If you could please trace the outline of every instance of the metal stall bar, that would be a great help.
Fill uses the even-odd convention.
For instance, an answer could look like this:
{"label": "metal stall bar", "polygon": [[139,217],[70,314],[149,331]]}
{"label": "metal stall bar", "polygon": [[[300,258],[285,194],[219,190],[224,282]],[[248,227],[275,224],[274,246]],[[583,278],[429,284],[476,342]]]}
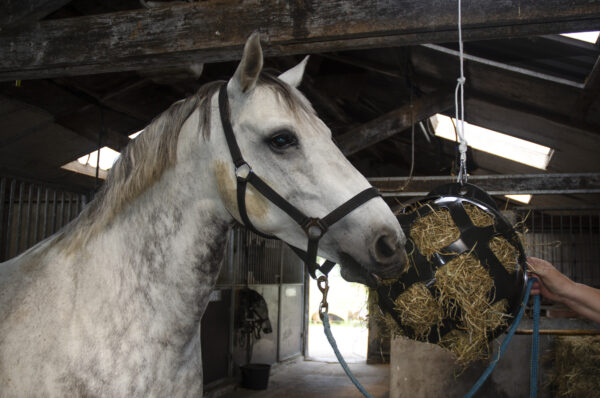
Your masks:
{"label": "metal stall bar", "polygon": [[58,191],[54,190],[53,195],[52,213],[51,214],[52,218],[51,229],[49,235],[53,234],[56,230],[57,216],[57,192]]}
{"label": "metal stall bar", "polygon": [[68,193],[67,192],[68,202],[66,209],[66,218],[63,224],[64,225],[65,225],[70,222],[71,218],[72,199],[73,195],[74,194]]}
{"label": "metal stall bar", "polygon": [[60,226],[57,227],[57,230],[63,227],[64,225],[64,216],[65,198],[65,191],[61,192],[61,196],[60,215]]}
{"label": "metal stall bar", "polygon": [[7,231],[5,227],[4,214],[5,203],[6,189],[6,178],[0,178],[0,261],[4,261],[5,256],[4,255],[4,243],[7,235]]}
{"label": "metal stall bar", "polygon": [[24,182],[20,182],[19,193],[17,208],[18,208],[17,212],[16,231],[16,242],[15,255],[19,254],[20,250],[21,233],[22,227],[21,223],[22,219],[22,206],[24,186]]}
{"label": "metal stall bar", "polygon": [[28,200],[25,221],[25,235],[24,250],[31,246],[30,242],[31,232],[31,217],[32,207],[33,189],[33,185],[30,182],[28,192]]}
{"label": "metal stall bar", "polygon": [[10,250],[11,236],[10,232],[12,229],[13,222],[12,222],[14,207],[14,199],[16,187],[16,181],[13,179],[11,182],[9,196],[9,205],[7,219],[7,235],[5,247],[4,259],[8,259],[10,256]]}
{"label": "metal stall bar", "polygon": [[40,215],[40,207],[41,195],[42,187],[39,185],[37,185],[36,206],[35,214],[35,218],[33,234],[33,244],[36,244],[38,242],[39,222],[41,216]]}
{"label": "metal stall bar", "polygon": [[48,235],[47,231],[48,223],[48,218],[49,198],[49,189],[45,187],[44,211],[42,229],[41,239],[45,239]]}

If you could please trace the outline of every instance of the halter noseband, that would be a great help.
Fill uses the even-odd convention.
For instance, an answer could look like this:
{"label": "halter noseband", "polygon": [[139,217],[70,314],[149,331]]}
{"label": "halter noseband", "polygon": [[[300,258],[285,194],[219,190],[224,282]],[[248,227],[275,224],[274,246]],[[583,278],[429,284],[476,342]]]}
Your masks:
{"label": "halter noseband", "polygon": [[227,92],[227,82],[221,86],[219,93],[219,108],[222,125],[229,150],[234,164],[237,183],[237,200],[238,208],[243,224],[257,234],[265,238],[276,239],[275,236],[265,234],[257,230],[250,221],[247,213],[245,197],[248,182],[266,198],[290,216],[304,231],[308,239],[308,246],[306,252],[292,246],[290,247],[305,263],[311,276],[316,279],[316,269],[326,275],[336,264],[328,260],[320,267],[316,262],[319,241],[332,225],[369,200],[380,196],[379,192],[373,187],[367,188],[350,199],[322,218],[313,218],[307,216],[281,196],[253,172],[252,168],[243,158],[235,137],[230,120],[229,106]]}

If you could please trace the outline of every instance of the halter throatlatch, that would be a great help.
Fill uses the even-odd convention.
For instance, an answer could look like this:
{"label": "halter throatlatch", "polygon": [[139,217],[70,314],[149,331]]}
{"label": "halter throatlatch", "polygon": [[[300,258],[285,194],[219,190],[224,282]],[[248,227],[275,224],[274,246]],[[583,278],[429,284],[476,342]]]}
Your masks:
{"label": "halter throatlatch", "polygon": [[222,84],[219,93],[219,108],[222,125],[229,150],[234,164],[237,183],[237,202],[240,215],[243,224],[257,234],[266,238],[275,238],[274,236],[265,234],[257,230],[248,217],[245,200],[247,185],[250,184],[267,199],[286,213],[302,228],[308,239],[308,245],[306,251],[290,246],[295,253],[304,261],[311,276],[316,279],[316,270],[326,275],[336,264],[328,260],[320,267],[316,262],[319,241],[332,225],[369,200],[380,196],[379,192],[373,187],[368,188],[359,193],[322,218],[313,218],[307,216],[275,191],[258,176],[253,171],[250,165],[244,160],[236,140],[230,120],[230,116],[227,92],[227,84]]}

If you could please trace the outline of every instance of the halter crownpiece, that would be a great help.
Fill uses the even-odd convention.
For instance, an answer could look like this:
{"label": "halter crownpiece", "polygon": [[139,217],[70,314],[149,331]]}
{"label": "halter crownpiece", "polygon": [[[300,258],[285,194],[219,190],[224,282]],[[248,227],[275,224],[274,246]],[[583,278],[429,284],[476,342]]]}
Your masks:
{"label": "halter crownpiece", "polygon": [[243,225],[262,237],[273,239],[278,239],[274,236],[265,234],[255,228],[249,218],[247,212],[245,197],[247,185],[250,184],[267,199],[286,213],[302,228],[308,239],[307,251],[290,246],[293,251],[304,261],[311,276],[316,279],[316,270],[326,275],[336,264],[328,260],[320,267],[316,262],[319,241],[332,225],[363,204],[372,199],[380,196],[379,192],[373,187],[365,189],[335,209],[323,218],[315,218],[307,216],[279,194],[254,173],[251,167],[244,159],[240,150],[231,124],[227,91],[227,86],[225,82],[220,88],[218,101],[221,120],[226,140],[235,168],[235,173],[237,184],[237,200],[238,208]]}

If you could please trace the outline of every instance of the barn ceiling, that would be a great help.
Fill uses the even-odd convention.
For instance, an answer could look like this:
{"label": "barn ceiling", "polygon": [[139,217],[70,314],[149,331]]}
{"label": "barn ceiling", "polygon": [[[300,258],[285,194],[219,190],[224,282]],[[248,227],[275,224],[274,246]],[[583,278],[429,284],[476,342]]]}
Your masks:
{"label": "barn ceiling", "polygon": [[[0,4],[0,172],[86,191],[97,186],[94,178],[64,170],[61,166],[104,145],[120,150],[127,144],[129,135],[143,128],[170,104],[191,94],[208,81],[228,78],[233,73],[245,38],[256,29],[263,32],[267,68],[282,71],[294,65],[307,53],[312,54],[301,89],[333,132],[335,140],[356,167],[369,177],[407,177],[411,167],[411,121],[415,121],[415,176],[437,176],[455,173],[456,145],[433,135],[428,118],[437,113],[453,115],[453,94],[458,71],[454,2],[412,1],[382,4],[374,0],[317,2],[231,1],[170,2],[93,0],[29,0]],[[569,31],[596,30],[600,27],[600,3],[585,1],[520,1],[519,15],[515,15],[517,2],[463,1],[465,34],[466,118],[468,122],[553,148],[554,153],[546,173],[600,173],[600,46],[557,35]],[[537,169],[476,150],[470,150],[470,173],[480,175],[545,173]],[[598,194],[535,195],[532,204],[543,206],[575,206],[597,204]]]}

